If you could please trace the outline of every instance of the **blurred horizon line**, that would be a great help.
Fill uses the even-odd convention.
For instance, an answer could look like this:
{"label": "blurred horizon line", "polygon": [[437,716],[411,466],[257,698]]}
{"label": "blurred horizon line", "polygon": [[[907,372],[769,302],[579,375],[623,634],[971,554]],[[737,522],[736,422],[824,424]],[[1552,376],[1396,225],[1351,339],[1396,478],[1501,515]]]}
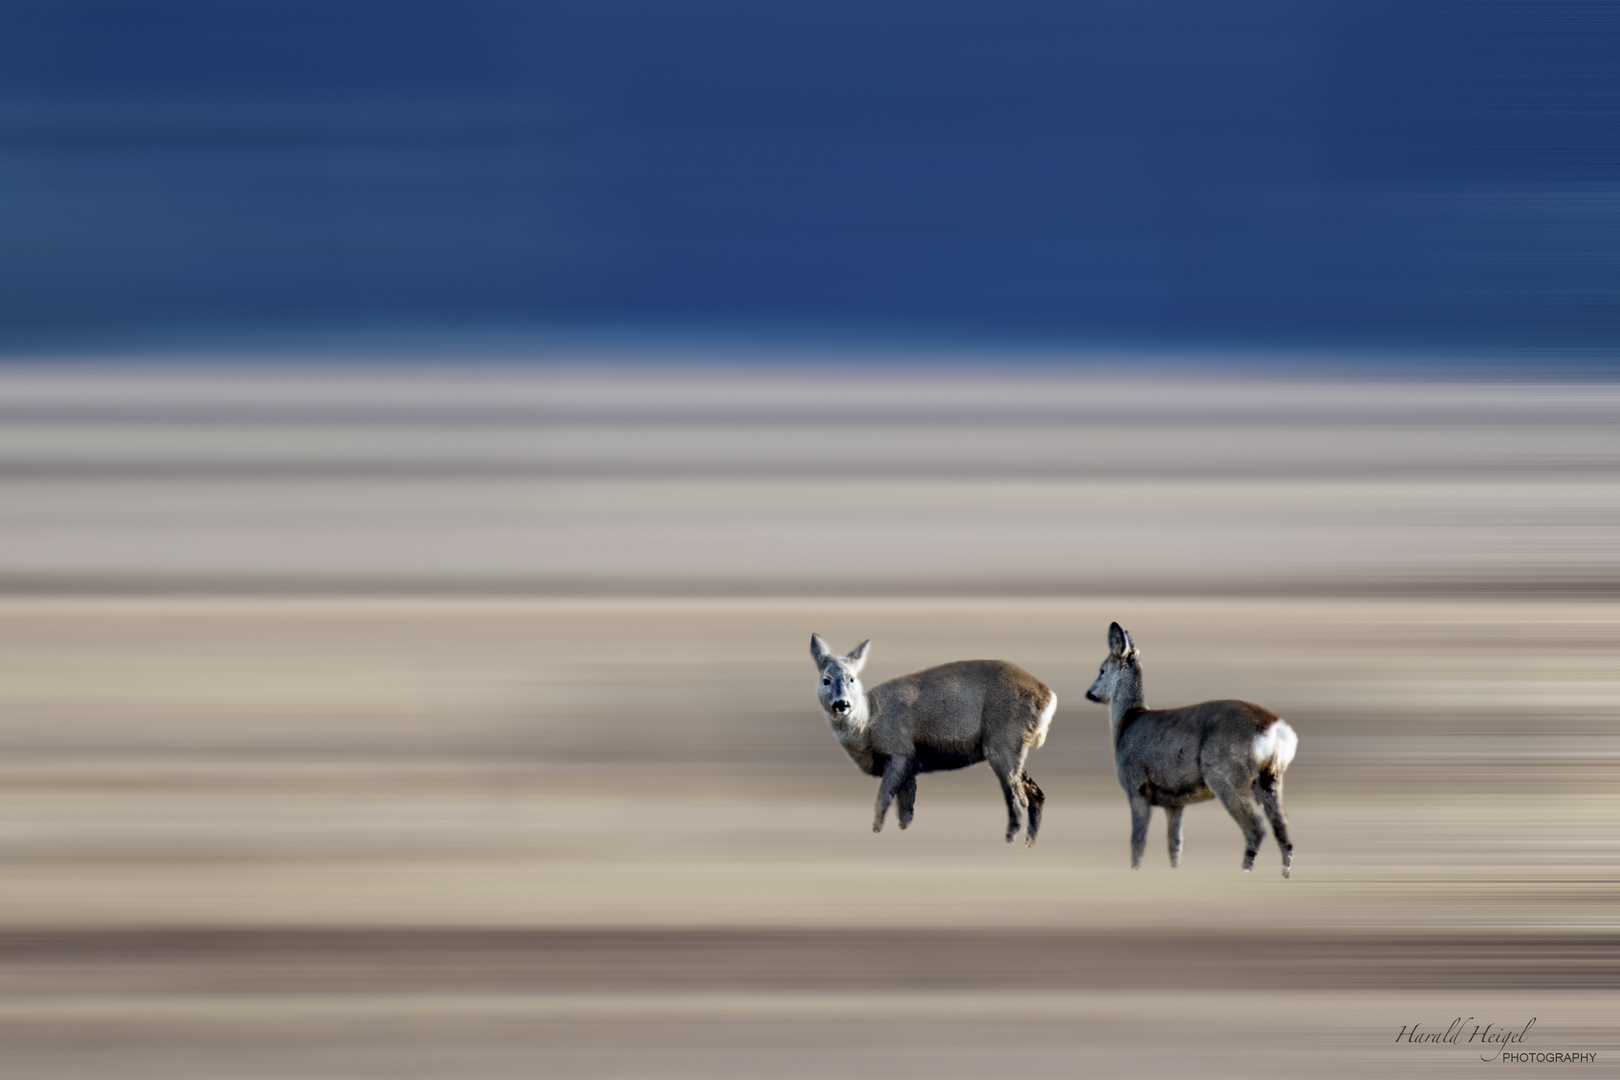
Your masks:
{"label": "blurred horizon line", "polygon": [[41,368],[285,368],[292,370],[343,368],[577,370],[581,373],[636,370],[754,371],[775,374],[814,368],[853,368],[913,375],[928,369],[950,377],[979,371],[993,375],[1111,372],[1122,368],[1158,375],[1399,381],[1410,378],[1463,379],[1471,377],[1507,382],[1620,381],[1620,346],[1601,344],[1482,344],[1250,342],[1198,339],[952,331],[945,327],[806,331],[801,327],[623,328],[536,324],[523,326],[434,324],[402,329],[397,322],[387,328],[350,325],[302,329],[169,330],[52,335],[33,341],[0,334],[0,371]]}

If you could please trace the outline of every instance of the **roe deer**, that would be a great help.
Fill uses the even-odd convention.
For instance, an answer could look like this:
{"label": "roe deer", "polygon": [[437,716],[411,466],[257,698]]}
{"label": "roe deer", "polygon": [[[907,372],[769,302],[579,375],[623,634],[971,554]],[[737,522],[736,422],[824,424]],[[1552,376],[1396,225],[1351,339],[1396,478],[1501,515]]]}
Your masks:
{"label": "roe deer", "polygon": [[1250,795],[1257,797],[1272,825],[1282,853],[1283,877],[1290,877],[1293,850],[1282,805],[1282,776],[1295,754],[1299,740],[1289,725],[1269,710],[1241,700],[1217,700],[1171,710],[1147,710],[1144,700],[1140,655],[1131,637],[1116,621],[1108,630],[1110,652],[1086,698],[1109,706],[1118,778],[1128,798],[1132,817],[1132,869],[1140,867],[1152,806],[1162,806],[1167,816],[1170,866],[1178,866],[1182,847],[1182,810],[1188,804],[1217,797],[1240,826],[1247,842],[1242,869],[1250,871],[1265,832]]}
{"label": "roe deer", "polygon": [[1008,809],[1007,842],[1012,842],[1020,828],[1020,808],[1027,808],[1027,844],[1034,845],[1040,827],[1044,794],[1023,768],[1028,751],[1043,744],[1057,703],[1053,691],[1018,666],[1004,661],[976,660],[951,663],[893,679],[864,691],[858,679],[871,644],[865,640],[844,656],[834,656],[821,636],[812,634],[811,655],[818,668],[818,698],[835,736],[853,761],[867,774],[881,777],[872,831],[881,831],[890,802],[898,797],[898,822],[904,830],[913,818],[918,773],[956,769],[986,760],[1000,782]]}

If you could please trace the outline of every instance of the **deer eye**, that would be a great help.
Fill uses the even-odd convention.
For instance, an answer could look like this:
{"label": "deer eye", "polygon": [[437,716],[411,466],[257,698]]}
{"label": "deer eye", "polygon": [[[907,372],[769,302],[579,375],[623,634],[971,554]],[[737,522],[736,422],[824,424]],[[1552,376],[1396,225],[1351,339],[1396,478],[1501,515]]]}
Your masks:
{"label": "deer eye", "polygon": [[822,681],[822,685],[831,685],[831,679],[825,676]]}

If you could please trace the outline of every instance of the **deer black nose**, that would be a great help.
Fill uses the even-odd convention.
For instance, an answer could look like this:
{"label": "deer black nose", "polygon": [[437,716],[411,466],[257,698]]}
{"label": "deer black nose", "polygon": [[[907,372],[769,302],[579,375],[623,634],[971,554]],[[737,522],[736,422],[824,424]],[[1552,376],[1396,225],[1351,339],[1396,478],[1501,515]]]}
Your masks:
{"label": "deer black nose", "polygon": [[833,703],[832,708],[835,713],[841,714],[849,711],[851,706],[849,702],[841,700]]}
{"label": "deer black nose", "polygon": [[1093,692],[1088,690],[1085,695],[1086,699],[1093,702],[1099,702],[1100,700]]}

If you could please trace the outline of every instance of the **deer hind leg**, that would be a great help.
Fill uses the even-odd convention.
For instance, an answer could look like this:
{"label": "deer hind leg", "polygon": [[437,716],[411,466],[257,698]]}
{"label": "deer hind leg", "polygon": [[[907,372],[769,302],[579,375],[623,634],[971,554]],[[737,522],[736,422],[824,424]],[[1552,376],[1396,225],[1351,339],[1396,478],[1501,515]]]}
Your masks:
{"label": "deer hind leg", "polygon": [[1008,810],[1008,823],[1006,837],[1008,844],[1014,840],[1022,825],[1022,783],[1001,770],[997,770],[997,777],[1002,787]]}
{"label": "deer hind leg", "polygon": [[1207,777],[1206,781],[1211,790],[1237,823],[1245,835],[1246,849],[1242,867],[1247,872],[1251,870],[1260,844],[1265,836],[1265,827],[1254,807],[1249,784],[1233,784],[1220,777]]}
{"label": "deer hind leg", "polygon": [[917,789],[915,774],[908,775],[897,791],[897,811],[899,827],[903,830],[907,828],[913,819]]}
{"label": "deer hind leg", "polygon": [[1291,876],[1293,848],[1288,831],[1288,822],[1282,806],[1282,777],[1278,774],[1262,772],[1255,782],[1255,791],[1269,821],[1282,853],[1283,875],[1286,879]]}
{"label": "deer hind leg", "polygon": [[1178,867],[1183,847],[1182,826],[1183,807],[1179,806],[1166,807],[1167,829],[1167,837],[1169,861],[1172,868]]}
{"label": "deer hind leg", "polygon": [[915,758],[896,756],[889,757],[880,786],[876,802],[873,829],[874,833],[881,832],[889,806],[905,785],[908,779],[914,778],[916,765]]}
{"label": "deer hind leg", "polygon": [[1027,823],[1026,846],[1034,846],[1041,824],[1045,797],[1043,792],[1027,772],[1021,772],[1022,789],[1027,808]]}
{"label": "deer hind leg", "polygon": [[1008,826],[1005,839],[1010,843],[1015,839],[1022,825],[1022,812],[1025,806],[1026,798],[1023,782],[1023,763],[1027,749],[1020,746],[1012,750],[1007,750],[988,756],[988,761],[1002,787],[1008,810]]}

